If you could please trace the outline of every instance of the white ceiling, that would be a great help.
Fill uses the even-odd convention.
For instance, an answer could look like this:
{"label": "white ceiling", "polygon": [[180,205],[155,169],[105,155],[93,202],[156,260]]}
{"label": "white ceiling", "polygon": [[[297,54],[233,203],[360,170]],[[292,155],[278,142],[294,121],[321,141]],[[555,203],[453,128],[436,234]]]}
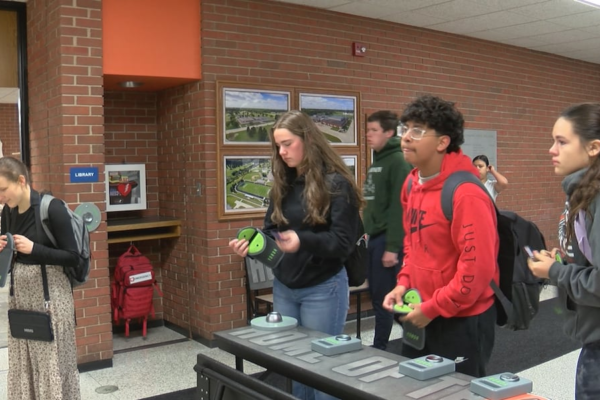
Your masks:
{"label": "white ceiling", "polygon": [[4,87],[0,88],[0,104],[14,104],[18,103],[19,95],[19,88],[7,88]]}
{"label": "white ceiling", "polygon": [[409,25],[502,43],[600,64],[600,9],[571,0],[275,0],[284,2]]}

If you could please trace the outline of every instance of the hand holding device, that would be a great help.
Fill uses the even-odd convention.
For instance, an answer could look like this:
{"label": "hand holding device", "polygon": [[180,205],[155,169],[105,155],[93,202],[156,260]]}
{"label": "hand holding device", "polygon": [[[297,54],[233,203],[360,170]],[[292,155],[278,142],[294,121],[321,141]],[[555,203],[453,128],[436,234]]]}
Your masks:
{"label": "hand holding device", "polygon": [[530,247],[528,246],[524,246],[524,249],[528,255],[530,259],[536,260],[536,259]]}

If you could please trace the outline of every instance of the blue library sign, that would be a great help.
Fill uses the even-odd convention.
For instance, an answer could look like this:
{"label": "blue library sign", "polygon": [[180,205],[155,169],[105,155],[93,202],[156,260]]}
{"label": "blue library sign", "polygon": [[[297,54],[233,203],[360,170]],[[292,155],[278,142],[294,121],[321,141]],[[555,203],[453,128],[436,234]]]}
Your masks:
{"label": "blue library sign", "polygon": [[99,178],[98,173],[98,167],[71,167],[70,170],[70,182],[74,183],[77,182],[81,183],[82,182],[98,182]]}

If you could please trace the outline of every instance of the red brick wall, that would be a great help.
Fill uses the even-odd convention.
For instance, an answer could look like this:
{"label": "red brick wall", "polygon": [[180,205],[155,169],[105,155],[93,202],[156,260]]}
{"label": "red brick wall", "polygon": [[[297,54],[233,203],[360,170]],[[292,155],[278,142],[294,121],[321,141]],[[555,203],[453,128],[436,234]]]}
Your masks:
{"label": "red brick wall", "polygon": [[[158,177],[157,155],[159,150],[157,139],[157,118],[156,93],[136,92],[105,92],[104,96],[105,142],[105,158],[107,164],[144,164],[146,169],[146,190],[147,210],[107,212],[107,220],[159,215],[159,201],[158,196],[160,184]],[[144,256],[148,257],[154,267],[155,276],[161,287],[161,253],[158,239],[149,241],[137,241],[133,243]],[[109,273],[112,280],[118,257],[129,249],[130,243],[119,243],[109,245]],[[155,319],[163,319],[163,312],[162,299],[155,290],[154,304],[155,312]]]}
{"label": "red brick wall", "polygon": [[[189,122],[195,134],[189,139],[196,148],[194,161],[202,163],[196,174],[205,189],[195,210],[193,241],[198,244],[190,249],[191,257],[198,258],[197,277],[202,286],[196,306],[198,318],[205,323],[196,327],[201,334],[245,324],[238,301],[242,280],[240,259],[227,248],[227,242],[237,229],[251,221],[219,222],[216,217],[217,200],[215,194],[222,185],[217,181],[215,145],[217,141],[215,83],[220,80],[245,82],[286,87],[305,86],[317,88],[360,91],[362,102],[361,116],[379,109],[391,109],[401,112],[405,104],[419,94],[432,93],[457,102],[467,121],[467,128],[496,130],[498,134],[498,168],[511,182],[510,188],[499,196],[499,207],[516,211],[538,223],[551,243],[556,243],[556,225],[563,201],[558,178],[554,176],[547,153],[552,126],[559,112],[570,103],[596,99],[600,88],[600,66],[509,46],[443,33],[286,4],[260,0],[205,0],[202,4],[202,49],[203,77],[199,92],[189,87],[191,115]],[[367,45],[367,57],[358,58],[351,55],[351,44],[355,40]],[[363,175],[365,164],[363,148]]]}
{"label": "red brick wall", "polygon": [[[27,2],[28,71],[31,159],[32,174],[36,189],[49,189],[74,207],[76,203],[94,202],[104,211],[104,182],[76,184],[69,183],[69,169],[74,166],[94,166],[99,168],[100,176],[103,176],[104,152],[101,21],[101,0],[62,1],[54,0],[39,0]],[[91,234],[92,246],[92,269],[89,282],[74,291],[77,322],[76,332],[79,364],[112,359],[112,329],[110,307],[106,225],[104,221],[97,230]]]}
{"label": "red brick wall", "polygon": [[[0,104],[0,139],[2,142],[2,152],[4,156],[9,156],[13,155],[20,152],[20,133],[18,109],[18,104]],[[19,154],[15,155],[19,158]]]}

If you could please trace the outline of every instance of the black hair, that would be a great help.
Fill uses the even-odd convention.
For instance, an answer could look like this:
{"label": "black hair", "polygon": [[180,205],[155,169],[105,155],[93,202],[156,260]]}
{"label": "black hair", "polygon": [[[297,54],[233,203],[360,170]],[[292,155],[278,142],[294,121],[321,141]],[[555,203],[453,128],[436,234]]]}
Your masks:
{"label": "black hair", "polygon": [[424,124],[428,127],[435,130],[438,135],[445,135],[450,137],[450,143],[446,150],[447,153],[458,152],[461,146],[464,142],[464,119],[460,111],[457,110],[453,102],[446,101],[438,97],[428,94],[419,97],[407,106],[400,118],[401,123],[405,123],[410,121]]}
{"label": "black hair", "polygon": [[371,114],[367,119],[367,122],[379,122],[380,125],[384,132],[390,130],[394,132],[394,136],[396,136],[396,133],[399,122],[398,114],[388,110],[381,110]]}
{"label": "black hair", "polygon": [[479,155],[475,157],[474,157],[472,161],[474,164],[474,162],[479,160],[483,161],[486,166],[489,166],[489,160],[487,156],[485,155]]}

